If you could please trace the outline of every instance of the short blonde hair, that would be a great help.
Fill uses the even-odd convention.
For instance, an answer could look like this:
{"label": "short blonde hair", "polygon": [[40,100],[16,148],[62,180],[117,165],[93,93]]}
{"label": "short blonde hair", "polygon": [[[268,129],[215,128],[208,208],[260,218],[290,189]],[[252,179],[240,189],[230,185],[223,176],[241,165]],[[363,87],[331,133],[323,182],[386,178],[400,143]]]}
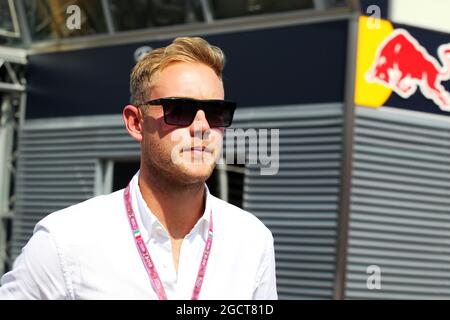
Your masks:
{"label": "short blonde hair", "polygon": [[199,37],[178,37],[171,44],[166,47],[159,48],[152,51],[142,57],[133,68],[130,78],[131,104],[136,105],[142,105],[147,99],[147,94],[157,73],[160,72],[171,64],[177,62],[202,63],[212,68],[219,78],[222,79],[222,73],[225,62],[225,58],[224,54],[220,48],[211,45],[205,40]]}

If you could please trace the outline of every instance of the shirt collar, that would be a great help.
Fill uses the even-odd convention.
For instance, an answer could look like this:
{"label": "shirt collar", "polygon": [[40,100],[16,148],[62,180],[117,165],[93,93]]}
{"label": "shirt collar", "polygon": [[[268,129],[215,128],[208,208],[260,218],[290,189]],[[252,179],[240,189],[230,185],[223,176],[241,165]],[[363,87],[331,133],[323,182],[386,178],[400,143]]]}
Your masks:
{"label": "shirt collar", "polygon": [[[139,178],[139,170],[130,181],[130,188],[132,199],[133,208],[136,210],[136,216],[141,226],[143,226],[143,230],[140,230],[145,242],[148,242],[151,238],[154,231],[158,228],[167,232],[162,224],[152,212],[143,198],[138,184]],[[205,193],[206,197],[205,209],[203,214],[194,226],[190,233],[199,233],[203,238],[205,242],[208,237],[211,209],[212,197],[206,184],[205,185]]]}

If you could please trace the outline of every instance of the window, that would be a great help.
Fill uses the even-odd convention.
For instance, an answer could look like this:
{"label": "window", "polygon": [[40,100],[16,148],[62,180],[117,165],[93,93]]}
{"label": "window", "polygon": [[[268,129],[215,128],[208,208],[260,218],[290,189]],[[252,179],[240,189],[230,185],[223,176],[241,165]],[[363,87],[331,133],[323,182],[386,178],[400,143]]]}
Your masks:
{"label": "window", "polygon": [[156,27],[175,25],[185,24],[204,21],[201,1],[197,0],[133,0],[129,1],[117,0],[111,0],[110,4],[113,19],[115,24],[115,28],[120,31]]}
{"label": "window", "polygon": [[139,169],[140,163],[138,159],[132,159],[124,160],[120,159],[116,160],[110,159],[102,159],[97,162],[96,170],[95,185],[95,195],[109,194],[109,193],[125,188],[134,175]]}
{"label": "window", "polygon": [[323,10],[327,8],[347,6],[347,0],[209,0],[213,13],[214,19],[222,19],[242,16],[246,16],[289,11],[310,9]]}
{"label": "window", "polygon": [[139,161],[119,161],[114,163],[114,166],[112,182],[112,191],[116,191],[126,187],[132,178],[136,173],[139,169],[140,163]]}
{"label": "window", "polygon": [[[320,11],[338,7],[349,7],[350,0],[126,0],[19,0],[0,0],[0,45],[17,46],[28,45],[28,32],[32,42],[82,37],[101,34],[112,36],[123,31],[158,28],[168,26],[178,26],[201,23],[230,18],[301,10]],[[67,11],[69,6],[77,6],[80,11],[80,19],[76,20],[74,11]],[[27,38],[21,39],[19,21],[21,26],[26,27],[24,34]],[[70,28],[70,24],[79,20],[79,27]]]}
{"label": "window", "polygon": [[310,9],[314,8],[313,0],[210,0],[215,19],[221,19],[242,16],[255,15],[274,12],[288,11],[302,9]]}
{"label": "window", "polygon": [[0,0],[0,35],[10,37],[20,37],[18,22],[15,8],[13,0]]}
{"label": "window", "polygon": [[[106,27],[101,0],[24,0],[25,9],[32,39],[39,40],[55,39],[91,35],[101,33],[106,33]],[[80,28],[71,30],[67,26],[66,22],[72,13],[67,13],[67,7],[74,4],[80,8]]]}
{"label": "window", "polygon": [[20,35],[20,31],[15,6],[13,0],[0,0],[0,45],[15,45],[21,43]]}
{"label": "window", "polygon": [[234,164],[236,165],[217,165],[213,172],[211,176],[206,182],[211,194],[228,202],[232,204],[242,208],[243,202],[243,197],[244,175],[245,169],[244,165]]}
{"label": "window", "polygon": [[11,250],[10,246],[12,231],[12,218],[0,217],[0,276],[11,269],[13,264],[13,261],[11,257]]}

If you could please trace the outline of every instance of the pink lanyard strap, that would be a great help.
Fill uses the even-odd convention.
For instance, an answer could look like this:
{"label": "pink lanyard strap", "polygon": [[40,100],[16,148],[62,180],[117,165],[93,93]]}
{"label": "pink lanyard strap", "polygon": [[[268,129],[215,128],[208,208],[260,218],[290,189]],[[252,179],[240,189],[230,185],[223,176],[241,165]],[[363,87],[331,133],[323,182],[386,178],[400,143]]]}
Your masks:
{"label": "pink lanyard strap", "polygon": [[[132,205],[130,193],[130,183],[124,191],[124,201],[126,210],[132,233],[134,237],[136,246],[148,275],[149,275],[150,281],[153,288],[156,292],[160,300],[167,300],[167,296],[155,266],[148,251],[144,241],[141,236]],[[208,235],[198,273],[192,295],[192,300],[198,300],[206,270],[212,244],[213,234],[213,230],[212,209],[210,215],[210,221]]]}

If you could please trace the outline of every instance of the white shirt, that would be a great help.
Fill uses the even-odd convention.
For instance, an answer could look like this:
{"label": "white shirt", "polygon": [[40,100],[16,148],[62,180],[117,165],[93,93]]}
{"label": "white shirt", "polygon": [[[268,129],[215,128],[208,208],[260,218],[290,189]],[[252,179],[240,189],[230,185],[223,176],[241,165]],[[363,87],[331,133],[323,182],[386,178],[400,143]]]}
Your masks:
{"label": "white shirt", "polygon": [[[158,299],[136,247],[126,214],[122,189],[109,195],[99,196],[48,215],[35,226],[34,233],[15,262],[12,270],[1,278],[0,299]],[[204,214],[182,242],[179,259],[178,275],[175,270],[168,233],[146,205],[139,190],[137,173],[130,183],[132,203],[141,233],[169,299],[190,299],[208,234],[210,212],[212,208],[214,234],[210,255],[199,299],[277,299],[273,238],[271,232],[252,214],[212,196],[206,187],[206,200]]]}

